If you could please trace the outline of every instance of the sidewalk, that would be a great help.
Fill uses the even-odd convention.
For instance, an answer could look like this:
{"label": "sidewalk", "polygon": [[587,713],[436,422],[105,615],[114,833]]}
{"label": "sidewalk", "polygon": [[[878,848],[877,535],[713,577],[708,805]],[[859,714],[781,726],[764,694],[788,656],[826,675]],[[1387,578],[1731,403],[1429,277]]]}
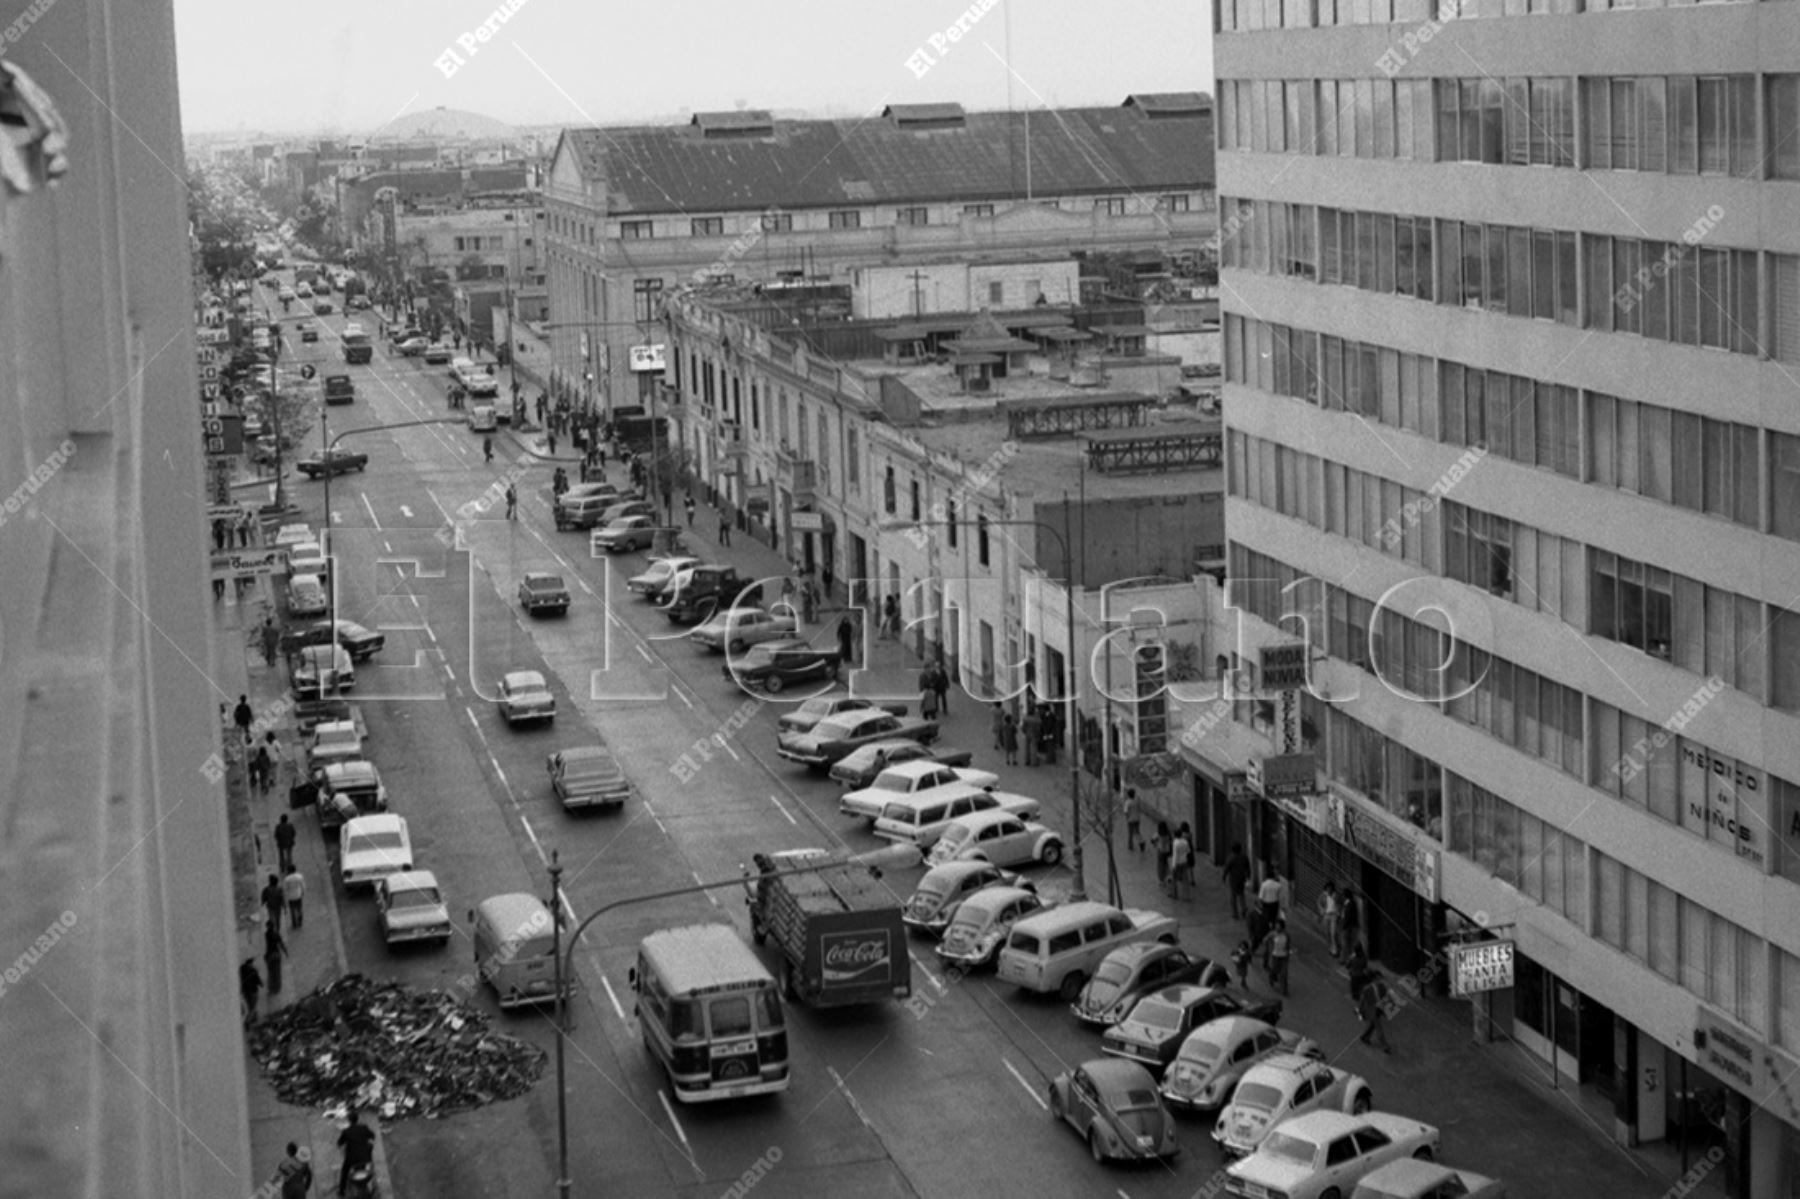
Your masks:
{"label": "sidewalk", "polygon": [[[266,666],[259,652],[249,650],[244,624],[255,608],[215,604],[215,656],[219,685],[231,692],[228,708],[244,693],[261,719],[265,712],[277,716],[270,725],[290,757],[268,794],[250,794],[243,755],[233,743],[238,736],[235,726],[226,731],[226,792],[234,835],[234,868],[239,872],[238,959],[253,958],[268,981],[263,959],[264,919],[257,897],[270,872],[279,872],[273,829],[283,811],[298,828],[293,857],[304,878],[303,925],[297,932],[283,918],[282,935],[289,948],[279,992],[264,991],[259,1005],[263,1013],[274,1011],[345,973],[346,956],[339,923],[330,859],[313,810],[288,811],[287,797],[299,751],[297,732],[284,704],[288,694],[283,665]],[[340,1165],[337,1140],[341,1125],[314,1112],[283,1103],[246,1048],[253,1187],[245,1193],[263,1194],[257,1188],[273,1177],[290,1141],[310,1150],[318,1194],[334,1194]],[[393,1196],[379,1124],[370,1120],[378,1135],[375,1157],[376,1179],[383,1195]]]}

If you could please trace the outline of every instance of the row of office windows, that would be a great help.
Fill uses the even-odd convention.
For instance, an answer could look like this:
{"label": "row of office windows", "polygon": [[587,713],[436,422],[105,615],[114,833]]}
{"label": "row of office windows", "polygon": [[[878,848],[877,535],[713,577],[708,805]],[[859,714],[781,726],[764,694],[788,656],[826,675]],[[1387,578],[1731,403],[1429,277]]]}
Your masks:
{"label": "row of office windows", "polygon": [[1225,319],[1225,378],[1457,446],[1476,445],[1513,461],[1717,517],[1800,542],[1800,437],[1500,372],[1228,314]]}
{"label": "row of office windows", "polygon": [[1214,33],[1234,33],[1365,25],[1398,25],[1407,27],[1397,31],[1388,49],[1380,56],[1379,65],[1390,73],[1399,71],[1451,21],[1650,10],[1726,2],[1734,0],[1214,0]]}
{"label": "row of office windows", "polygon": [[1225,151],[1611,170],[1800,180],[1800,74],[1765,75],[1768,134],[1766,144],[1758,135],[1757,75],[1672,76],[1396,78],[1220,80],[1218,86],[1218,147]]}
{"label": "row of office windows", "polygon": [[[1766,344],[1770,357],[1800,364],[1800,256],[1673,242],[1251,200],[1227,199],[1220,258],[1223,266],[1513,316],[1546,320],[1596,331],[1629,333],[1661,341],[1757,356]],[[1768,327],[1759,300],[1759,260],[1767,265]]]}
{"label": "row of office windows", "polygon": [[[1185,212],[1212,208],[1210,191],[1168,193],[1153,197],[1118,196],[1054,198],[1032,202],[1034,206],[1076,211],[1089,210],[1101,215],[1122,216],[1134,211]],[[892,225],[917,227],[953,221],[957,212],[964,218],[993,218],[997,205],[982,201],[950,208],[921,205],[900,206],[892,209]],[[638,218],[618,221],[618,237],[622,240],[644,240],[682,235],[680,218]],[[852,230],[883,225],[880,211],[865,209],[826,210],[823,227],[829,230]],[[733,226],[743,225],[743,232],[782,233],[795,231],[795,213],[770,210],[763,212],[755,225],[733,221]],[[685,234],[692,237],[719,237],[728,235],[726,216],[686,217]],[[818,217],[802,215],[800,229],[819,228]]]}
{"label": "row of office windows", "polygon": [[[1662,725],[1637,717],[1344,589],[1301,574],[1278,559],[1232,544],[1229,602],[1265,621],[1318,642],[1314,648],[1372,674],[1398,696],[1431,707],[1598,790],[1683,829],[1757,870],[1800,882],[1800,787],[1677,733],[1719,689],[1709,680],[1680,712],[1664,714]],[[1333,774],[1340,782],[1366,790],[1349,775]],[[1308,717],[1313,728],[1327,728],[1320,714]]]}
{"label": "row of office windows", "polygon": [[1541,611],[1584,633],[1622,644],[1700,676],[1715,678],[1779,710],[1800,712],[1800,614],[1644,562],[1633,560],[1283,445],[1235,431],[1228,433],[1228,491],[1232,496],[1413,563],[1436,576],[1470,585],[1534,611]]}

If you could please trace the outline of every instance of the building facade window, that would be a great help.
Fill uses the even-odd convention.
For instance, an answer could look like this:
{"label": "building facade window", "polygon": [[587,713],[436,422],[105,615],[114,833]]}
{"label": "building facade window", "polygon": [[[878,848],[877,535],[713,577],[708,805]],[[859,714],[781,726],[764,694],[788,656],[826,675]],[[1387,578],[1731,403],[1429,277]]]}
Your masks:
{"label": "building facade window", "polygon": [[977,514],[977,556],[978,564],[985,567],[990,565],[990,547],[989,522],[985,514]]}
{"label": "building facade window", "polygon": [[883,483],[883,503],[884,511],[889,515],[897,515],[897,495],[895,470],[891,465],[885,468]]}
{"label": "building facade window", "polygon": [[[944,517],[948,546],[952,549],[958,548],[959,540],[959,519],[957,505],[954,498],[948,498],[944,504],[945,513]],[[1800,837],[1796,837],[1795,862],[1800,869]]]}
{"label": "building facade window", "polygon": [[860,495],[860,439],[857,427],[847,425],[846,432],[845,467],[846,485],[853,494]]}
{"label": "building facade window", "polygon": [[722,217],[704,217],[700,218],[692,218],[690,224],[692,237],[711,237],[722,236],[724,232],[724,221]]}
{"label": "building facade window", "polygon": [[1122,197],[1102,197],[1095,199],[1093,206],[1094,210],[1097,214],[1111,216],[1124,216],[1126,209],[1126,199]]}
{"label": "building facade window", "polygon": [[1445,848],[1472,861],[1497,878],[1580,927],[1585,925],[1587,902],[1584,867],[1586,844],[1459,776],[1448,774],[1448,833]]}
{"label": "building facade window", "polygon": [[763,232],[788,232],[792,230],[792,214],[784,212],[764,212],[761,217],[760,226]]}
{"label": "building facade window", "polygon": [[1186,193],[1172,193],[1163,196],[1161,205],[1165,211],[1174,212],[1186,212],[1190,211],[1191,196]]}
{"label": "building facade window", "polygon": [[920,482],[915,478],[910,481],[910,520],[919,521],[923,519],[922,491]]}
{"label": "building facade window", "polygon": [[620,239],[625,240],[643,240],[653,238],[654,232],[653,222],[648,220],[621,221],[620,228]]}
{"label": "building facade window", "polygon": [[660,319],[664,282],[661,278],[638,279],[633,281],[634,320],[640,323],[649,323]]}
{"label": "building facade window", "polygon": [[861,227],[861,212],[857,210],[833,210],[828,215],[828,227],[833,230],[853,230]]}
{"label": "building facade window", "polygon": [[896,224],[903,226],[924,226],[929,224],[929,209],[924,206],[908,206],[896,209]]}
{"label": "building facade window", "polygon": [[977,203],[975,204],[964,204],[962,211],[963,215],[969,217],[992,217],[994,213],[994,205],[990,203]]}

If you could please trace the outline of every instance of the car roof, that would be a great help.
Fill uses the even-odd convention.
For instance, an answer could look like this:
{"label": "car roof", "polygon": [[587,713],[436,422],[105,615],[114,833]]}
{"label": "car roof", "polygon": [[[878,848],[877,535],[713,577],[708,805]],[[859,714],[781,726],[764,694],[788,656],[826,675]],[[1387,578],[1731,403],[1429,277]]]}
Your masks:
{"label": "car roof", "polygon": [[347,733],[356,733],[354,721],[349,719],[343,719],[318,722],[313,728],[313,736],[320,737],[328,734]]}
{"label": "car roof", "polygon": [[503,683],[510,687],[536,686],[543,687],[547,686],[544,676],[538,671],[516,671],[507,673],[503,678]]}
{"label": "car roof", "polygon": [[890,716],[884,709],[876,707],[841,710],[820,723],[852,730],[858,728],[863,724]]}
{"label": "car roof", "polygon": [[371,762],[365,759],[343,759],[326,764],[322,768],[329,779],[335,781],[341,778],[358,777],[378,779],[379,775],[377,767]]}
{"label": "car roof", "polygon": [[1022,824],[1026,824],[1023,818],[1003,808],[991,808],[978,811],[954,818],[952,824],[964,826],[977,831],[987,826],[1010,821]]}
{"label": "car roof", "polygon": [[987,792],[972,784],[959,782],[946,784],[923,791],[897,795],[890,803],[890,807],[921,807],[942,802],[949,799],[971,796],[987,796]]}
{"label": "car roof", "polygon": [[1386,1164],[1364,1176],[1361,1182],[1371,1187],[1392,1190],[1422,1191],[1454,1176],[1469,1178],[1484,1177],[1457,1170],[1444,1164],[1415,1158],[1401,1158]]}
{"label": "car roof", "polygon": [[1222,992],[1221,988],[1210,987],[1197,984],[1180,984],[1173,986],[1161,988],[1145,998],[1154,998],[1166,1003],[1184,1007],[1202,1001],[1216,991]]}
{"label": "car roof", "polygon": [[894,764],[885,768],[883,773],[895,772],[911,777],[948,768],[935,761],[914,759],[908,761]]}
{"label": "car roof", "polygon": [[1314,1071],[1324,1064],[1311,1057],[1295,1053],[1283,1053],[1270,1056],[1258,1065],[1256,1069],[1266,1069],[1286,1074],[1297,1074]]}
{"label": "car roof", "polygon": [[973,905],[974,910],[998,908],[1024,897],[1030,896],[1035,897],[1036,893],[1023,887],[1011,885],[999,885],[985,888],[965,900],[965,906]]}
{"label": "car roof", "polygon": [[1230,1044],[1268,1029],[1278,1031],[1266,1021],[1238,1014],[1234,1014],[1213,1019],[1197,1027],[1189,1037],[1221,1044]]}
{"label": "car roof", "polygon": [[1369,1123],[1365,1118],[1342,1112],[1321,1109],[1288,1118],[1279,1125],[1282,1131],[1316,1143],[1328,1142]]}
{"label": "car roof", "polygon": [[433,873],[427,870],[400,871],[386,876],[385,885],[389,891],[432,888],[437,890],[439,885]]}
{"label": "car roof", "polygon": [[529,571],[523,576],[524,582],[547,581],[562,582],[562,577],[558,574],[545,571]]}
{"label": "car roof", "polygon": [[616,764],[616,757],[608,747],[597,745],[590,745],[567,748],[552,755],[566,767],[586,762],[600,762]]}
{"label": "car roof", "polygon": [[1094,1059],[1081,1063],[1080,1067],[1102,1090],[1110,1093],[1133,1088],[1147,1087],[1154,1089],[1156,1084],[1148,1071],[1138,1063],[1115,1057]]}
{"label": "car roof", "polygon": [[1029,923],[1033,929],[1060,929],[1069,925],[1082,923],[1100,916],[1123,915],[1122,910],[1101,902],[1088,900],[1070,902],[1040,913],[1035,913],[1021,922],[1021,927]]}
{"label": "car roof", "polygon": [[928,878],[954,878],[976,874],[986,870],[996,869],[990,863],[979,861],[960,860],[940,864],[929,869],[921,878],[920,885]]}
{"label": "car roof", "polygon": [[762,642],[753,648],[760,649],[765,652],[786,651],[800,651],[813,650],[820,653],[831,652],[813,647],[804,638],[779,638]]}
{"label": "car roof", "polygon": [[356,817],[345,823],[344,828],[353,832],[371,832],[394,831],[404,833],[407,827],[405,819],[393,813],[378,813]]}

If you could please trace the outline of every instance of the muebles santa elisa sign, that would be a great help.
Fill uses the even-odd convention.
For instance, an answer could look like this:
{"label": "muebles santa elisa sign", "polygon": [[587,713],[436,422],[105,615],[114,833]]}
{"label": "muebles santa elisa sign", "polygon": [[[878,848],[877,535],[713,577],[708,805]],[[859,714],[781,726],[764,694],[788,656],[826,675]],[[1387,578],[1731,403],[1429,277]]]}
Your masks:
{"label": "muebles santa elisa sign", "polygon": [[1448,950],[1450,994],[1454,997],[1467,997],[1490,991],[1511,988],[1514,984],[1514,976],[1516,943],[1511,940],[1497,940],[1450,946]]}

